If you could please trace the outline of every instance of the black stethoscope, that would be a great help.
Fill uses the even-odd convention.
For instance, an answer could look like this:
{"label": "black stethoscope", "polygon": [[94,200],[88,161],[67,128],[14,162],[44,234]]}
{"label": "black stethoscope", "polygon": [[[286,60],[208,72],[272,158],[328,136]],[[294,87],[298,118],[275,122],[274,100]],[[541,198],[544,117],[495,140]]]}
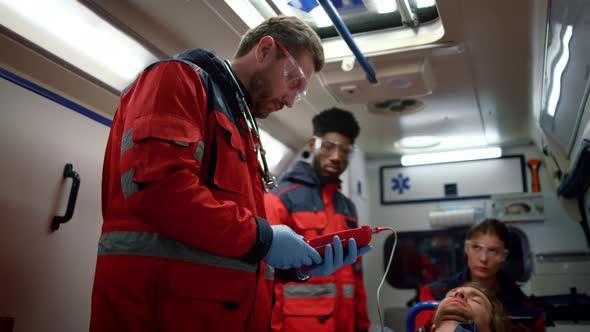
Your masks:
{"label": "black stethoscope", "polygon": [[[239,106],[248,128],[248,132],[254,151],[257,155],[260,154],[263,166],[263,184],[266,191],[269,191],[277,186],[277,179],[271,172],[268,167],[267,161],[265,155],[267,151],[263,148],[257,124],[253,117],[245,99],[244,93],[241,89],[239,84],[233,73],[230,62],[226,59],[223,63],[232,79],[236,89],[236,97]],[[256,132],[256,137],[259,143],[256,143],[252,135],[252,131]]]}

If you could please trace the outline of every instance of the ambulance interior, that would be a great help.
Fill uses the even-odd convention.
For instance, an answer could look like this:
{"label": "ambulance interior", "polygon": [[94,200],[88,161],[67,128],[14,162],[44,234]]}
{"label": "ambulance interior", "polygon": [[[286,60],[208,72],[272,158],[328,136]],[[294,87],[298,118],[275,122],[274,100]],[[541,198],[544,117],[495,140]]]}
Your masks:
{"label": "ambulance interior", "polygon": [[[372,237],[373,250],[363,259],[369,314],[375,330],[379,325],[379,308],[386,326],[397,332],[406,330],[406,318],[422,285],[462,270],[465,266],[463,244],[466,228],[484,218],[496,218],[508,224],[512,241],[506,269],[527,295],[533,295],[544,311],[547,332],[590,330],[590,229],[590,97],[590,2],[583,0],[342,0],[336,1],[218,0],[64,0],[45,2],[0,0],[0,50],[1,95],[0,129],[2,162],[0,204],[2,228],[0,239],[0,331],[60,331],[88,330],[92,285],[101,220],[101,176],[105,146],[120,92],[146,65],[190,48],[203,47],[231,60],[243,33],[266,18],[277,14],[296,15],[308,21],[321,36],[327,62],[323,70],[312,77],[306,99],[259,122],[271,169],[278,177],[299,159],[312,133],[311,118],[320,111],[335,106],[352,111],[362,127],[354,156],[342,178],[342,191],[355,202],[361,225],[392,227],[398,235],[392,266],[377,301],[377,292],[393,247],[393,235],[382,233]],[[81,178],[73,218],[52,231],[52,219],[66,213],[73,180],[63,175],[67,163]],[[418,164],[411,156],[456,151],[463,158],[450,162]],[[339,31],[326,12],[333,8],[346,29]],[[469,158],[468,151],[484,148],[493,155]],[[532,174],[536,159],[539,163],[537,177]]]}

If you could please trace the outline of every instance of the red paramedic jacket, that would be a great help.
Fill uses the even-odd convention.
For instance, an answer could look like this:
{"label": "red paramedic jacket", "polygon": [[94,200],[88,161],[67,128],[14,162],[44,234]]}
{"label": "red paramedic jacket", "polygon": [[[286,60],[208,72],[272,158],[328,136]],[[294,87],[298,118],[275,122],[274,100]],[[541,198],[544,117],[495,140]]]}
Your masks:
{"label": "red paramedic jacket", "polygon": [[104,221],[100,240],[92,298],[90,331],[209,331],[238,331],[251,332],[268,331],[272,306],[273,270],[262,261],[272,243],[272,230],[265,218],[262,182],[259,163],[237,103],[235,82],[230,79],[228,70],[216,56],[202,49],[193,49],[182,53],[174,59],[157,63],[147,68],[122,95],[113,122],[104,161],[102,192],[102,209]]}
{"label": "red paramedic jacket", "polygon": [[[305,283],[287,282],[277,281],[275,288],[276,300],[272,316],[272,331],[293,332],[299,331],[306,332],[350,332],[367,330],[370,326],[368,316],[366,295],[361,267],[362,265],[360,257],[355,264],[343,267],[328,277],[313,277]],[[291,172],[282,178],[278,187],[265,195],[265,203],[270,224],[286,224],[307,240],[324,234],[358,227],[355,205],[339,191],[339,183],[321,184],[317,175],[306,162],[299,161]]]}

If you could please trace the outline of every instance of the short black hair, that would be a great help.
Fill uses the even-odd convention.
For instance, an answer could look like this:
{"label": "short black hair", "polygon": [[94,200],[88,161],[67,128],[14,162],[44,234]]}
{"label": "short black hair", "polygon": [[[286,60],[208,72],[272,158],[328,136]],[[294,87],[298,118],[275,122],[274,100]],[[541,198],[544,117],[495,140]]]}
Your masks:
{"label": "short black hair", "polygon": [[330,132],[336,132],[349,138],[354,143],[360,132],[360,128],[358,123],[354,116],[351,112],[335,107],[325,110],[314,116],[312,121],[314,134],[321,137]]}

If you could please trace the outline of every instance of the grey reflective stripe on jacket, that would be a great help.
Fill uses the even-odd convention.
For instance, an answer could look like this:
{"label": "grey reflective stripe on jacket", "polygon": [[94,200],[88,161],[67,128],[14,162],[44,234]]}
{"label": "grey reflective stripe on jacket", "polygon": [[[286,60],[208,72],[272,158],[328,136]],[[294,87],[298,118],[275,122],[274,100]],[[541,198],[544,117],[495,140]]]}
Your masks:
{"label": "grey reflective stripe on jacket", "polygon": [[268,280],[274,280],[274,274],[275,272],[273,267],[267,264],[265,266],[265,279]]}
{"label": "grey reflective stripe on jacket", "polygon": [[354,297],[355,284],[344,284],[343,287],[343,294],[345,298],[350,298]]}
{"label": "grey reflective stripe on jacket", "polygon": [[[139,185],[133,181],[133,178],[135,170],[133,168],[124,172],[121,177],[121,186],[124,197],[127,198],[135,193],[139,190]],[[133,139],[133,128],[131,128],[126,131],[122,137],[121,142],[121,155],[131,149],[135,146]],[[204,141],[200,139],[196,144],[194,155],[194,158],[200,162],[201,164],[204,153]],[[178,141],[176,140],[172,142],[179,146],[186,147],[191,147],[191,142]]]}
{"label": "grey reflective stripe on jacket", "polygon": [[283,286],[283,293],[285,298],[306,298],[329,297],[335,297],[337,294],[336,285],[333,283],[329,283],[327,284],[317,284],[295,285],[287,285]]}
{"label": "grey reflective stripe on jacket", "polygon": [[128,150],[134,147],[133,134],[133,128],[131,128],[126,131],[122,137],[121,144],[121,150],[120,154],[122,155]]}
{"label": "grey reflective stripe on jacket", "polygon": [[135,232],[118,232],[113,232],[103,233],[100,238],[98,249],[98,255],[132,255],[156,257],[175,259],[248,272],[256,272],[259,264],[250,264],[235,258],[221,256],[189,246],[179,241],[157,233]]}

